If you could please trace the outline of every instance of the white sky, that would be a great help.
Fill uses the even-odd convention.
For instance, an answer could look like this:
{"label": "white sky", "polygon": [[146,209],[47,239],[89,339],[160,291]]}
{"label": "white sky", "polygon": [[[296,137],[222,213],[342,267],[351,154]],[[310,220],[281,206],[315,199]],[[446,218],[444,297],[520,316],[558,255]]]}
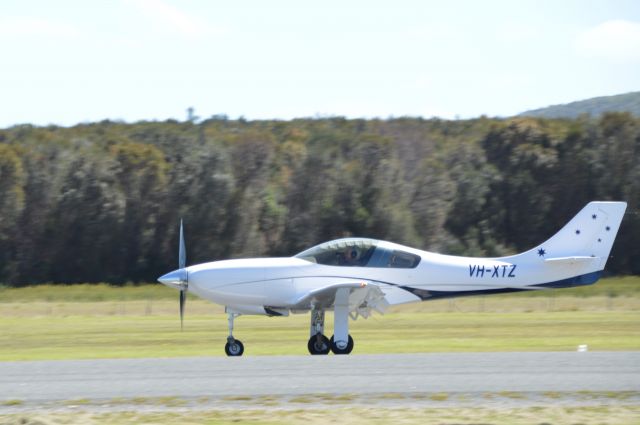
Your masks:
{"label": "white sky", "polygon": [[251,119],[344,115],[349,117],[434,116],[444,117],[507,116],[529,109],[593,97],[640,90],[640,0],[435,1],[308,1],[104,0],[100,1],[46,0],[3,0],[0,4],[0,128],[22,123],[67,125],[104,119],[141,120],[185,119],[187,107],[192,106],[203,119],[218,113]]}

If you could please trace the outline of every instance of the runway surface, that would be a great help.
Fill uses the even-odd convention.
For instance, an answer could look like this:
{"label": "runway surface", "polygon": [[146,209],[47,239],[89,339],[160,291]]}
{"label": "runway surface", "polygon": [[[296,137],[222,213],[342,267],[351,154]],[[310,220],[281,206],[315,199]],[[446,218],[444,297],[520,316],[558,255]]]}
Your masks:
{"label": "runway surface", "polygon": [[222,397],[232,395],[286,395],[327,393],[338,394],[353,393],[361,396],[369,394],[435,392],[513,392],[640,391],[640,352],[530,352],[526,353],[454,353],[387,355],[315,356],[277,356],[230,358],[223,357],[199,358],[0,362],[0,400],[16,399],[31,404],[62,400],[176,396],[184,398],[203,397]]}

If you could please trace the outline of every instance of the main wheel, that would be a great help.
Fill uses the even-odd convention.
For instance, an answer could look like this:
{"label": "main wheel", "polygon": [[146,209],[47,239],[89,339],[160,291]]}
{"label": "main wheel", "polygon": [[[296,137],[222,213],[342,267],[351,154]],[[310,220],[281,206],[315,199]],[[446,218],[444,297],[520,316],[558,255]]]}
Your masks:
{"label": "main wheel", "polygon": [[321,334],[316,334],[309,339],[308,344],[308,349],[311,355],[325,355],[329,353],[330,349],[330,341],[325,335]]}
{"label": "main wheel", "polygon": [[354,345],[354,341],[350,334],[349,336],[348,334],[348,342],[345,348],[339,348],[334,340],[334,336],[331,337],[330,341],[331,351],[335,354],[339,355],[346,354],[344,355],[349,354],[352,352]]}
{"label": "main wheel", "polygon": [[225,346],[225,351],[228,356],[242,356],[244,349],[242,342],[236,339],[231,342],[227,342]]}

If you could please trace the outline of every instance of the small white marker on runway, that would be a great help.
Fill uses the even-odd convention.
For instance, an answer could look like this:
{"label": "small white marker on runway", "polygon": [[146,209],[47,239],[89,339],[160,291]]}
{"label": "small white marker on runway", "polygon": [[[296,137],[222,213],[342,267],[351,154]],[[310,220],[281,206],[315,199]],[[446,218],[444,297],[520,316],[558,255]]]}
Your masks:
{"label": "small white marker on runway", "polygon": [[578,345],[577,350],[579,352],[587,352],[588,350],[588,345],[584,344],[580,344],[582,345]]}

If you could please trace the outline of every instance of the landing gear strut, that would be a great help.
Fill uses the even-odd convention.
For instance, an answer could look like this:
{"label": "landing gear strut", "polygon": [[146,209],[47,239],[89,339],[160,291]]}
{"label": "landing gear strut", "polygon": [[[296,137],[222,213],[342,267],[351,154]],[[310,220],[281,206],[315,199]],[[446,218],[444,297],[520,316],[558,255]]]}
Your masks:
{"label": "landing gear strut", "polygon": [[330,340],[324,335],[324,328],[325,310],[314,308],[311,311],[310,337],[308,344],[308,349],[311,355],[326,355],[330,351],[337,355],[343,355],[350,354],[354,347],[354,340],[349,334],[349,288],[341,288],[336,293],[334,305],[334,334]]}
{"label": "landing gear strut", "polygon": [[228,317],[229,335],[225,347],[225,351],[228,356],[242,356],[244,351],[244,347],[241,341],[234,338],[233,335],[234,319],[241,315],[238,313],[233,313],[229,312]]}
{"label": "landing gear strut", "polygon": [[311,313],[310,336],[308,343],[308,349],[311,355],[325,355],[329,353],[331,346],[329,339],[323,334],[324,330],[324,322],[325,314],[324,310],[318,309],[312,309]]}
{"label": "landing gear strut", "polygon": [[350,354],[354,346],[353,338],[349,334],[349,289],[345,288],[340,288],[336,293],[334,305],[334,334],[331,338],[330,342],[331,350],[334,354],[342,355],[343,354]]}

